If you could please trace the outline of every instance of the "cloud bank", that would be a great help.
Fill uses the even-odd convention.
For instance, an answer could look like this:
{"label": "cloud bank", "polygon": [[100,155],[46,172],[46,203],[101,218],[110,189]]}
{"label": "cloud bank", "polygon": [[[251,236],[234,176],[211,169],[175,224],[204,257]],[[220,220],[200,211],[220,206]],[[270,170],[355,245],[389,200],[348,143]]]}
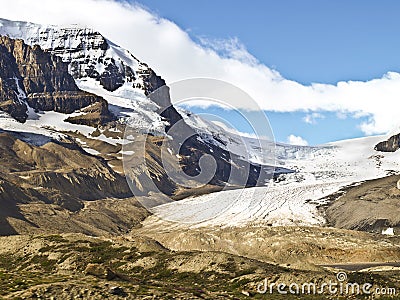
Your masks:
{"label": "cloud bank", "polygon": [[292,145],[303,146],[307,146],[309,145],[307,141],[303,138],[299,136],[293,135],[289,135],[287,139],[287,143]]}
{"label": "cloud bank", "polygon": [[[15,20],[27,21],[46,24],[80,24],[95,28],[112,41],[128,49],[140,59],[146,62],[170,83],[176,81],[189,78],[202,77],[214,78],[226,81],[239,87],[255,99],[263,110],[282,112],[304,111],[309,112],[328,111],[337,112],[339,116],[368,117],[368,121],[359,125],[365,134],[385,133],[400,125],[397,109],[400,99],[400,74],[392,72],[386,74],[379,78],[365,82],[357,81],[339,82],[335,85],[323,84],[314,84],[306,86],[294,81],[283,78],[278,72],[264,65],[251,55],[237,39],[225,40],[213,40],[201,39],[198,43],[194,42],[186,32],[170,21],[159,17],[136,4],[106,0],[75,0],[65,1],[43,0],[0,0],[1,9],[0,17]],[[232,106],[243,109],[255,109],[239,99],[232,99]]]}

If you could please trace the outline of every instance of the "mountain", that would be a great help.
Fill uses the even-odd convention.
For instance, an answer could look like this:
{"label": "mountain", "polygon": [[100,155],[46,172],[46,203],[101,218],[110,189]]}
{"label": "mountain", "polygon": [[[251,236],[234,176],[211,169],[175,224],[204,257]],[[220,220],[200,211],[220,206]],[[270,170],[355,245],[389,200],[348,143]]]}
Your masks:
{"label": "mountain", "polygon": [[69,72],[75,79],[88,78],[96,79],[106,91],[114,91],[128,83],[135,88],[140,89],[147,95],[161,86],[165,85],[165,82],[150,68],[144,63],[140,61],[126,50],[112,43],[95,30],[77,25],[67,27],[47,25],[42,25],[25,22],[18,22],[0,19],[0,35],[6,35],[15,39],[21,39],[30,46],[37,45],[60,58],[69,65]]}
{"label": "mountain", "polygon": [[[165,84],[164,80],[157,76],[152,69],[138,60],[127,51],[109,41],[98,32],[84,27],[74,26],[69,27],[47,26],[24,22],[17,22],[0,19],[0,35],[8,36],[14,39],[20,39],[32,47],[38,46],[45,51],[53,55],[54,59],[64,62],[62,71],[74,79],[75,83],[83,90],[91,90],[95,92],[106,94],[109,103],[115,115],[128,117],[122,111],[127,108],[132,110],[136,107],[130,102],[134,102],[143,109],[137,108],[137,113],[131,116],[141,119],[144,130],[149,124],[148,119],[152,119],[155,124],[161,117],[154,113],[155,107],[144,97]],[[160,128],[153,128],[155,132],[163,131],[162,124],[158,124]]]}
{"label": "mountain", "polygon": [[[123,180],[127,176],[129,185],[136,196],[144,197],[158,191],[177,200],[220,190],[227,186],[234,188],[269,185],[255,193],[251,190],[243,192],[251,203],[237,202],[216,220],[210,223],[233,225],[260,221],[264,224],[289,224],[320,225],[327,221],[318,207],[326,205],[324,198],[355,182],[379,178],[393,174],[399,167],[392,154],[380,155],[379,151],[394,151],[397,144],[397,135],[382,143],[383,137],[347,141],[314,147],[302,147],[266,142],[260,146],[259,141],[228,130],[172,105],[168,88],[163,79],[144,63],[94,30],[77,26],[66,27],[41,25],[24,22],[15,22],[1,19],[0,33],[8,35],[1,38],[2,67],[2,110],[12,117],[5,115],[0,120],[0,126],[8,137],[35,147],[43,147],[51,143],[64,147],[66,154],[75,148],[97,160],[117,181],[113,180],[119,188],[108,187],[110,194],[90,198],[72,195],[77,202],[73,209],[83,208],[82,201],[111,197],[116,198],[132,196]],[[221,192],[224,200],[219,200],[218,194],[157,206],[153,211],[169,218],[194,222],[206,219],[207,210],[193,218],[192,206],[203,200],[213,210],[220,204],[220,211],[240,194],[240,190]],[[211,170],[214,166],[212,161],[200,166],[200,158],[205,155],[212,157],[216,167],[214,176],[199,188],[184,186],[188,176],[199,186],[202,168]],[[89,183],[84,190],[96,195]],[[157,198],[150,208],[165,201]],[[286,202],[287,193],[294,195],[292,201]],[[165,170],[166,164],[171,164],[172,171]],[[168,151],[162,150],[167,139]],[[180,166],[173,165],[177,159]],[[127,134],[133,137],[126,141]],[[72,183],[67,190],[73,190]],[[19,158],[13,159],[17,165]],[[68,164],[63,158],[59,161]]]}
{"label": "mountain", "polygon": [[[18,208],[21,203],[40,203],[56,205],[71,212],[79,212],[86,207],[88,201],[95,201],[103,199],[127,199],[133,196],[146,197],[149,193],[160,192],[174,199],[178,199],[219,190],[225,187],[234,188],[264,185],[272,178],[291,171],[264,161],[248,159],[241,147],[231,147],[232,144],[241,145],[242,137],[229,134],[217,126],[205,127],[200,125],[208,122],[201,119],[189,120],[185,111],[173,107],[166,82],[146,64],[140,61],[128,51],[116,45],[94,30],[77,26],[63,27],[11,21],[0,19],[0,111],[0,129],[9,147],[4,147],[4,155],[10,156],[10,165],[0,174],[6,184],[22,195],[21,200],[13,199],[11,194],[3,195],[5,206],[13,202],[14,214],[27,224],[34,223],[40,227],[41,220],[30,221],[20,214]],[[14,149],[17,145],[24,145],[33,155],[24,157]],[[215,171],[205,183],[201,178],[201,170],[212,170],[215,166]],[[53,157],[59,164],[46,166],[45,156]],[[165,169],[164,162],[171,162],[172,172]],[[128,130],[135,142],[126,140]],[[162,149],[167,142],[169,146],[165,154]],[[34,185],[19,180],[20,176]],[[206,155],[212,160],[200,160]],[[44,190],[37,193],[36,185]],[[4,223],[9,215],[5,214],[3,218]],[[162,201],[156,197],[155,204]]]}

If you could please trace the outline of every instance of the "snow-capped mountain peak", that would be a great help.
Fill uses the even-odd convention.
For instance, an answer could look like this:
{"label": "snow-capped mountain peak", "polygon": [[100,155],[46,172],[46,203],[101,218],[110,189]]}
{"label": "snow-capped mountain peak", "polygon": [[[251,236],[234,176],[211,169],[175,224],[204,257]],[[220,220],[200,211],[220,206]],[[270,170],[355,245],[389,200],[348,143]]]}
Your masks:
{"label": "snow-capped mountain peak", "polygon": [[75,79],[92,78],[99,82],[104,89],[113,92],[127,83],[135,89],[140,90],[147,95],[166,83],[147,65],[140,61],[127,50],[116,45],[107,39],[97,31],[83,26],[73,25],[69,26],[41,25],[27,22],[11,21],[0,18],[0,35],[5,35],[15,39],[21,39],[30,46],[38,45],[43,49],[48,51],[62,58],[63,61],[69,63],[69,72]]}
{"label": "snow-capped mountain peak", "polygon": [[[96,30],[78,25],[61,26],[55,25],[44,25],[27,22],[0,19],[0,35],[7,36],[14,39],[20,39],[30,46],[39,45],[41,49],[61,58],[64,63],[68,64],[68,70],[81,90],[95,94],[107,100],[111,112],[115,114],[119,119],[130,118],[139,131],[150,131],[159,134],[164,134],[164,129],[167,123],[155,112],[161,107],[146,96],[165,85],[165,81],[159,76],[145,63],[140,61],[127,50],[113,43]],[[60,124],[46,124],[56,127]]]}

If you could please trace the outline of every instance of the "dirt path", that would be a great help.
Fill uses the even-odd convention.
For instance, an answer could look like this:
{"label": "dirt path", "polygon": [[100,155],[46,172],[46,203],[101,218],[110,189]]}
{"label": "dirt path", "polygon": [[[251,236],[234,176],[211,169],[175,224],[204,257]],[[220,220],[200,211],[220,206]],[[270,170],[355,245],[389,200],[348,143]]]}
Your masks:
{"label": "dirt path", "polygon": [[348,271],[353,271],[357,272],[366,269],[381,267],[400,267],[400,262],[388,262],[384,263],[360,263],[340,264],[322,265],[319,266],[323,267],[327,267],[336,269],[340,269]]}

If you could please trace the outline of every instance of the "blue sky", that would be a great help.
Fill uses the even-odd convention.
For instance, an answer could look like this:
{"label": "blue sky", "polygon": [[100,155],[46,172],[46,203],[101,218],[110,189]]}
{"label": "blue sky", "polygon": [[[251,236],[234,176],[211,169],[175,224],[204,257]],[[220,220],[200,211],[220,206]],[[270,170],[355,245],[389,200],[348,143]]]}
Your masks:
{"label": "blue sky", "polygon": [[[265,111],[266,116],[267,116],[275,138],[277,141],[286,143],[290,141],[289,137],[292,135],[303,139],[313,145],[318,145],[337,140],[349,139],[363,135],[361,131],[357,128],[360,119],[352,118],[347,118],[343,119],[338,117],[336,113],[328,112],[321,112],[317,118],[310,118],[309,122],[304,121],[308,116],[312,116],[312,113],[299,112],[281,113],[277,112]],[[256,133],[248,122],[237,112],[223,109],[215,106],[207,108],[195,107],[185,108],[190,110],[195,113],[207,118],[207,115],[215,115],[220,117],[225,120],[236,129],[248,133]],[[253,122],[257,120],[255,115],[251,120]],[[211,117],[210,120],[216,120]]]}
{"label": "blue sky", "polygon": [[[222,0],[216,1],[194,1],[172,0],[167,1],[141,0],[140,3],[163,18],[167,18],[189,33],[192,39],[197,40],[202,37],[210,39],[219,39],[238,38],[246,47],[248,51],[264,64],[278,71],[283,77],[308,85],[314,82],[335,84],[339,81],[356,80],[365,81],[380,77],[388,71],[399,71],[400,67],[399,55],[400,51],[400,20],[398,16],[400,9],[400,1],[379,1],[357,0],[347,1],[305,0],[301,1],[291,0],[270,1],[254,0],[247,3]],[[364,136],[365,134],[360,128],[360,123],[367,121],[369,117],[338,117],[336,112],[318,111],[320,117],[308,123],[304,120],[313,113],[301,111],[291,112],[280,112],[266,111],[275,134],[277,141],[287,142],[290,135],[300,136],[311,144],[319,144],[337,140]],[[212,112],[234,120],[236,114],[212,108]],[[193,112],[208,113],[210,109],[192,107]],[[247,131],[243,126],[240,130]]]}
{"label": "blue sky", "polygon": [[400,71],[399,55],[400,51],[400,17],[400,1],[392,0],[337,0],[333,1],[323,0],[252,0],[247,3],[223,0],[213,1],[209,0],[197,1],[175,0],[162,1],[158,0],[140,0],[139,2],[162,17],[172,20],[195,39],[202,36],[214,38],[228,38],[237,37],[256,58],[267,65],[276,69],[286,78],[306,84],[314,82],[323,83],[334,83],[345,80],[367,80],[379,77],[389,71]]}

